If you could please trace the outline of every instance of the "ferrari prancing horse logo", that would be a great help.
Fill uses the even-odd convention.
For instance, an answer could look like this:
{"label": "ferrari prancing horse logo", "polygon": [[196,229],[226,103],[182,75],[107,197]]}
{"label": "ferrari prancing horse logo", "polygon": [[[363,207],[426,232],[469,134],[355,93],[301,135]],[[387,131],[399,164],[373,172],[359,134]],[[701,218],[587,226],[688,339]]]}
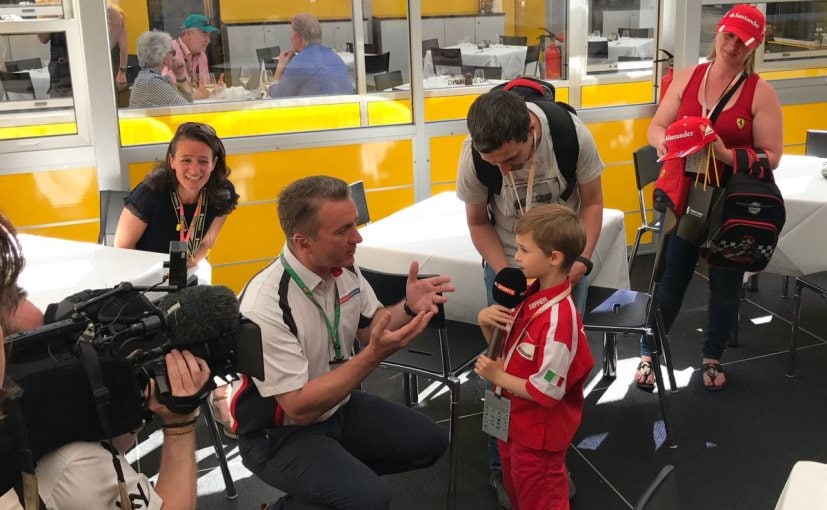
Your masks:
{"label": "ferrari prancing horse logo", "polygon": [[736,120],[737,127],[740,129],[743,129],[745,125],[745,119],[740,117],[739,116]]}

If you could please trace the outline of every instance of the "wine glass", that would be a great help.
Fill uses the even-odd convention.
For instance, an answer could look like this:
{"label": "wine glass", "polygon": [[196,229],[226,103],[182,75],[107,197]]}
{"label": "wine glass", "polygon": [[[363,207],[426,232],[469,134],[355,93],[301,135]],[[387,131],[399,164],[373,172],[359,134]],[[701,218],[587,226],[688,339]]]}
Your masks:
{"label": "wine glass", "polygon": [[245,89],[250,79],[250,71],[248,67],[242,67],[240,71],[239,80],[241,82]]}
{"label": "wine glass", "polygon": [[215,74],[210,72],[207,76],[207,81],[205,85],[208,91],[212,94],[216,86],[216,81]]}
{"label": "wine glass", "polygon": [[473,84],[486,84],[486,80],[483,69],[477,69],[474,72]]}

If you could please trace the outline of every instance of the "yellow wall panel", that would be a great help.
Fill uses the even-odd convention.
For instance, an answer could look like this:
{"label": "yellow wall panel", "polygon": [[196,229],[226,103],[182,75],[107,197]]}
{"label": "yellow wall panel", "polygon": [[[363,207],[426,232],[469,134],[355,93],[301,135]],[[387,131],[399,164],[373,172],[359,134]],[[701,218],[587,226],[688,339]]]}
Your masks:
{"label": "yellow wall panel", "polygon": [[451,183],[447,184],[436,184],[431,186],[431,194],[434,195],[444,192],[449,191],[455,191],[456,188],[455,183]]}
{"label": "yellow wall panel", "polygon": [[[444,15],[457,14],[477,14],[479,11],[479,0],[421,0],[421,11],[424,16]],[[371,5],[372,15],[378,17],[407,16],[407,2],[404,0],[373,0]]]}
{"label": "yellow wall panel", "polygon": [[275,257],[279,252],[284,242],[284,237],[278,222],[277,207],[275,202],[240,205],[228,216],[225,224],[209,257],[210,263],[218,265],[229,262]]}
{"label": "yellow wall panel", "polygon": [[403,100],[379,101],[372,101],[367,104],[368,108],[368,124],[371,126],[394,125],[399,124],[409,124],[413,122],[411,99],[401,99]]}
{"label": "yellow wall panel", "polygon": [[425,98],[425,103],[424,105],[426,122],[450,120],[466,119],[469,107],[478,96],[478,94],[474,95],[434,97]]}
{"label": "yellow wall panel", "polygon": [[827,76],[827,68],[814,68],[810,69],[805,69],[781,71],[761,71],[760,73],[762,78],[766,80],[780,80],[785,79],[808,78]]}
{"label": "yellow wall panel", "polygon": [[77,134],[77,125],[73,122],[68,123],[42,124],[26,126],[4,127],[0,129],[0,140],[30,138]]}
{"label": "yellow wall panel", "polygon": [[641,81],[639,82],[634,82],[611,84],[590,85],[582,87],[581,91],[582,95],[582,99],[581,103],[583,108],[592,108],[610,106],[615,106],[651,103],[654,98],[654,91],[651,81]]}
{"label": "yellow wall panel", "polygon": [[650,118],[634,119],[586,124],[597,143],[599,153],[605,164],[632,162],[632,153],[639,148],[647,144],[646,131],[651,120]]}
{"label": "yellow wall panel", "polygon": [[119,121],[122,145],[126,146],[169,142],[179,124],[189,121],[207,123],[214,127],[219,137],[229,137],[252,136],[279,133],[358,127],[360,123],[359,103],[345,103],[304,106],[278,107],[256,110],[248,110],[184,114],[137,118],[121,118]]}
{"label": "yellow wall panel", "polygon": [[262,0],[220,0],[221,19],[225,23],[234,23],[256,21],[289,21],[293,15],[300,13],[310,13],[321,19],[331,18],[336,19],[350,19],[352,15],[351,3],[343,0],[296,0],[284,1]]}
{"label": "yellow wall panel", "polygon": [[69,225],[45,227],[33,227],[29,228],[25,227],[20,228],[15,225],[19,233],[23,233],[48,237],[78,241],[97,243],[98,236],[100,228],[100,223],[96,218],[94,221]]}
{"label": "yellow wall panel", "polygon": [[151,172],[159,162],[147,162],[145,163],[135,163],[129,164],[128,171],[129,175],[130,189],[134,188],[138,184],[143,181],[145,175]]}
{"label": "yellow wall panel", "polygon": [[629,164],[608,166],[603,172],[601,181],[603,192],[604,207],[609,208],[618,209],[624,211],[639,210],[633,165]]}
{"label": "yellow wall panel", "polygon": [[414,203],[414,191],[412,187],[407,187],[387,190],[366,191],[366,197],[372,221],[376,221],[393,213]]}
{"label": "yellow wall panel", "polygon": [[467,135],[453,135],[455,136],[433,137],[430,140],[431,182],[455,181],[457,173],[459,159],[459,155],[463,142]]}
{"label": "yellow wall panel", "polygon": [[220,285],[224,285],[230,288],[237,294],[241,292],[245,284],[256,274],[272,262],[270,261],[258,261],[255,262],[214,267],[212,269],[212,284]]}
{"label": "yellow wall panel", "polygon": [[784,145],[804,144],[806,141],[806,133],[807,129],[819,129],[823,130],[827,129],[827,103],[815,103],[811,104],[806,104],[790,105],[782,107],[784,130]]}
{"label": "yellow wall panel", "polygon": [[96,169],[92,167],[59,170],[30,173],[0,175],[0,203],[5,212],[17,227],[95,219],[99,218],[99,196]]}

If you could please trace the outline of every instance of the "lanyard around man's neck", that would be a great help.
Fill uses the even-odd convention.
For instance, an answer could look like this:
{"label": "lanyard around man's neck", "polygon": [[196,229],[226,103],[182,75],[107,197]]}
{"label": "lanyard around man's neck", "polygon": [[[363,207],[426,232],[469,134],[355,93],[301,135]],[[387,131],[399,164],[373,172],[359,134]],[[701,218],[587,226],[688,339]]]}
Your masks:
{"label": "lanyard around man's neck", "polygon": [[334,349],[334,357],[330,363],[339,363],[344,361],[342,354],[339,337],[340,307],[338,289],[335,280],[333,283],[335,291],[334,314],[334,320],[332,324],[328,318],[323,308],[315,298],[310,289],[302,280],[288,262],[283,252],[280,255],[280,259],[286,271],[308,299],[316,306],[324,320],[328,331],[329,337]]}

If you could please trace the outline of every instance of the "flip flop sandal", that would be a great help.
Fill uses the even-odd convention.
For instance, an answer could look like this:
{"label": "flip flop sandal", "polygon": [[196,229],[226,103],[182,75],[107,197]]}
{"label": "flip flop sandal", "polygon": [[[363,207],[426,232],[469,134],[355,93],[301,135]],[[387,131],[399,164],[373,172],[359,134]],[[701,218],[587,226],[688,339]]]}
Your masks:
{"label": "flip flop sandal", "polygon": [[[708,391],[717,392],[726,388],[728,381],[725,378],[723,383],[719,385],[714,385],[718,375],[726,375],[725,371],[719,363],[706,363],[702,365],[701,374],[701,382]],[[703,378],[704,374],[708,377],[712,383],[712,386],[707,386]]]}
{"label": "flip flop sandal", "polygon": [[650,361],[640,361],[637,367],[637,374],[639,374],[643,377],[641,381],[635,380],[637,387],[644,391],[650,392],[654,392],[655,385],[654,381],[651,383],[647,383],[646,381],[649,377],[653,375],[653,367]]}

